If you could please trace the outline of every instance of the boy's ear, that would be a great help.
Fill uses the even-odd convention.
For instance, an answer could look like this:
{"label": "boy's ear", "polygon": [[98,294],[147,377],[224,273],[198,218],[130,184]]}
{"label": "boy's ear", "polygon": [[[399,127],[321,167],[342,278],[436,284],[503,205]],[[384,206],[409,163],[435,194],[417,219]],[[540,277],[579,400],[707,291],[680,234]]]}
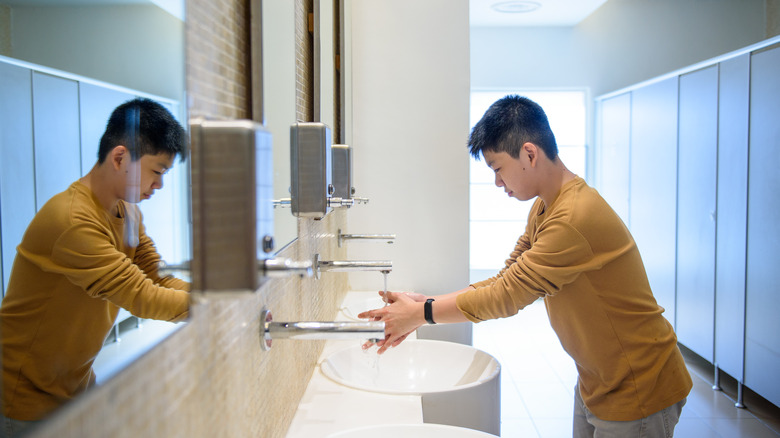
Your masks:
{"label": "boy's ear", "polygon": [[534,166],[538,157],[539,153],[539,148],[534,144],[530,142],[525,142],[522,147],[522,153],[527,155],[532,166]]}
{"label": "boy's ear", "polygon": [[115,170],[119,170],[124,160],[130,160],[129,152],[125,146],[121,145],[116,145],[109,153],[109,158],[112,166]]}

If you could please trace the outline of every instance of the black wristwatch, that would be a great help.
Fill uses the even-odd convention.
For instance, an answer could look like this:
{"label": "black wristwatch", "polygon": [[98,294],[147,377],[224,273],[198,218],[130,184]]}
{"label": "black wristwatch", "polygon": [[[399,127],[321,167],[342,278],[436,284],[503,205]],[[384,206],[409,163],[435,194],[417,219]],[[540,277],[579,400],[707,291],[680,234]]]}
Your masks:
{"label": "black wristwatch", "polygon": [[435,301],[433,298],[428,298],[424,304],[424,317],[427,323],[430,324],[436,324],[434,320],[433,321],[432,310],[432,302]]}

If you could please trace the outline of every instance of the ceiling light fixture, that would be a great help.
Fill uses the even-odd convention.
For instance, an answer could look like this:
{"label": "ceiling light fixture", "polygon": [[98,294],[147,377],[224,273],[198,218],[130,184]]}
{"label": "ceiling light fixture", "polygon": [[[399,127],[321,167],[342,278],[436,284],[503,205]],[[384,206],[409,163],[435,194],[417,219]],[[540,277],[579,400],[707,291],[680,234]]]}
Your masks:
{"label": "ceiling light fixture", "polygon": [[541,4],[537,2],[531,1],[523,1],[515,0],[513,1],[505,1],[492,4],[491,7],[494,11],[501,13],[526,13],[534,11],[540,8]]}

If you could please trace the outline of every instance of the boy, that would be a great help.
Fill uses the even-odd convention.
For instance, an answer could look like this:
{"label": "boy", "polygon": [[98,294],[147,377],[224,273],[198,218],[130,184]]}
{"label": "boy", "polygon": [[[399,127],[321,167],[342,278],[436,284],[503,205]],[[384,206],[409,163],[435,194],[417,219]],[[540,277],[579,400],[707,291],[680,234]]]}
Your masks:
{"label": "boy", "polygon": [[573,437],[613,436],[618,437],[670,437],[693,383],[676,343],[675,333],[653,297],[639,252],[627,228],[604,200],[579,177],[568,170],[558,156],[557,146],[544,111],[534,102],[520,96],[507,96],[494,103],[473,129],[469,140],[470,152],[477,160],[481,154],[496,176],[496,184],[510,196],[522,201],[537,198],[530,212],[527,226],[505,266],[496,276],[449,294],[430,298],[415,294],[387,293],[390,306],[362,313],[361,317],[384,321],[386,338],[379,343],[379,353],[402,342],[408,334],[425,323],[477,322],[511,316],[540,297],[544,299],[551,324],[564,348],[575,361],[579,376],[576,390]]}
{"label": "boy", "polygon": [[92,364],[122,307],[138,317],[175,321],[184,319],[188,316],[189,284],[181,280],[157,275],[159,256],[152,241],[145,233],[140,211],[135,204],[151,197],[155,190],[162,188],[162,177],[172,166],[177,155],[184,159],[186,148],[184,129],[163,106],[149,99],[135,99],[122,104],[113,111],[100,142],[97,163],[89,173],[47,202],[30,223],[18,248],[6,294],[0,307],[0,334],[2,338],[2,428],[4,433],[15,432],[42,418],[95,383]]}

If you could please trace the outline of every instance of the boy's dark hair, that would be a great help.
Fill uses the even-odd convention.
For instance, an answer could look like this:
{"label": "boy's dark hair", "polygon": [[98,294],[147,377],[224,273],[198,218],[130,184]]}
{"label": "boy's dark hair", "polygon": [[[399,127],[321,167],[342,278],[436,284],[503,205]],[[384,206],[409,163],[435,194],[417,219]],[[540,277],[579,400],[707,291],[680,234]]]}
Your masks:
{"label": "boy's dark hair", "polygon": [[558,150],[554,135],[551,129],[546,115],[541,106],[527,98],[515,95],[509,95],[494,102],[471,131],[468,144],[471,153],[477,160],[484,151],[499,152],[505,152],[515,159],[519,158],[522,146],[527,142],[532,143],[541,148],[549,159],[554,160],[558,154]]}
{"label": "boy's dark hair", "polygon": [[111,150],[118,145],[122,145],[128,148],[132,160],[135,161],[145,155],[156,155],[162,153],[167,153],[174,156],[179,155],[182,161],[186,158],[186,135],[184,129],[167,109],[160,104],[152,100],[144,98],[136,98],[120,105],[114,110],[109,118],[106,129],[100,141],[98,152],[98,163],[103,163]]}

